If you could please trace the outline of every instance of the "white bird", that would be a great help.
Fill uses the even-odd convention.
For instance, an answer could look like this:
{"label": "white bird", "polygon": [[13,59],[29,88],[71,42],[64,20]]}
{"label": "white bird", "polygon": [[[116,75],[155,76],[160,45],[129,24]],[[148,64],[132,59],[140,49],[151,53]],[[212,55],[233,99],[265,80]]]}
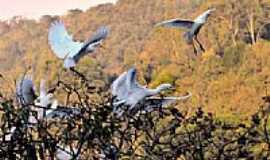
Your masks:
{"label": "white bird", "polygon": [[125,102],[126,94],[127,93],[126,90],[126,78],[127,72],[122,73],[115,81],[114,80],[111,86],[111,91],[113,96],[118,98],[118,102],[113,105],[116,105],[121,104]]}
{"label": "white bird", "polygon": [[[58,160],[70,160],[74,158],[72,157],[76,154],[77,150],[78,149],[73,148],[73,152],[70,147],[66,147],[64,148],[58,148],[56,151],[55,155]],[[79,155],[76,159],[77,160],[79,159]]]}
{"label": "white bird", "polygon": [[[38,114],[36,115],[38,115],[37,119],[41,120],[45,116],[43,116],[45,109],[43,109],[50,106],[50,109],[46,110],[46,115],[53,111],[57,106],[58,105],[56,100],[54,100],[53,95],[52,93],[47,93],[44,80],[41,80],[40,87],[40,94],[38,97],[35,91],[35,87],[31,77],[28,75],[26,76],[25,76],[20,80],[19,81],[16,87],[16,93],[19,103],[24,106],[34,105],[36,106],[40,106],[42,108],[38,108],[34,107],[33,111],[34,110],[36,110]],[[28,122],[33,123],[33,124],[37,122],[36,118],[30,113],[30,115],[28,121]]]}
{"label": "white bird", "polygon": [[[38,119],[40,120],[44,118],[44,115],[46,118],[46,114],[47,115],[54,111],[54,109],[56,109],[58,105],[57,100],[55,100],[53,94],[51,93],[47,93],[46,87],[46,83],[45,80],[41,80],[40,85],[40,92],[39,97],[35,100],[35,104],[36,106],[40,106],[42,108],[38,108],[36,109],[38,113]],[[50,109],[45,109],[48,107],[50,107]]]}
{"label": "white bird", "polygon": [[47,93],[46,88],[46,84],[45,80],[41,80],[40,85],[40,93],[35,104],[43,107],[47,107],[49,105],[54,101],[53,98],[53,94],[51,93]]}
{"label": "white bird", "polygon": [[44,80],[41,80],[40,85],[40,94],[35,101],[35,105],[38,106],[40,106],[40,108],[36,108],[36,109],[39,121],[40,120],[44,118],[48,119],[61,118],[61,119],[64,118],[69,117],[76,116],[81,114],[81,110],[79,108],[71,107],[60,107],[58,104],[57,100],[55,100],[53,95],[52,93],[48,93],[46,89],[46,85]]}
{"label": "white bird", "polygon": [[199,41],[197,37],[197,36],[200,31],[201,27],[205,24],[207,20],[210,15],[215,9],[209,9],[197,17],[193,20],[179,19],[173,19],[164,21],[157,24],[156,23],[157,28],[159,26],[169,27],[186,29],[187,30],[184,35],[184,37],[187,42],[187,43],[192,44],[194,48],[194,51],[197,55],[197,51],[196,48],[194,44],[194,39],[199,45],[201,50],[204,52],[205,50],[202,45]]}
{"label": "white bird", "polygon": [[64,67],[67,68],[75,67],[75,66],[81,58],[87,54],[87,53],[94,52],[96,47],[101,45],[102,41],[107,37],[109,30],[107,27],[103,26],[98,29],[94,34],[94,35],[84,42],[82,42],[74,41],[72,37],[67,31],[62,21],[56,21],[51,24],[50,30],[49,28],[48,40],[51,47],[51,48],[57,57],[61,59],[64,59]]}
{"label": "white bird", "polygon": [[[112,94],[117,100],[118,101],[113,104],[114,106],[114,112],[116,111],[118,106],[121,104],[129,105],[130,107],[128,108],[130,112],[140,101],[146,100],[150,97],[158,94],[162,91],[172,88],[171,84],[162,84],[155,89],[150,89],[143,86],[138,83],[136,79],[136,68],[132,68],[128,70],[128,72],[125,72],[118,77],[113,83],[111,87],[112,89]],[[177,100],[181,100],[186,99],[191,96],[185,97],[167,97],[167,99]],[[124,112],[122,111],[121,111],[120,115]]]}

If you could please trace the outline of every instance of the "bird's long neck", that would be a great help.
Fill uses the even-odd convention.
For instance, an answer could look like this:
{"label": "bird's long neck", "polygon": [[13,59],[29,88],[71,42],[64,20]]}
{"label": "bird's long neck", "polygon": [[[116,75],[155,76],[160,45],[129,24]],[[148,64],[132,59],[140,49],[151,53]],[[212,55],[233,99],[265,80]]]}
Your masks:
{"label": "bird's long neck", "polygon": [[154,89],[148,89],[147,94],[147,96],[151,96],[159,94],[163,89],[159,87],[158,87]]}

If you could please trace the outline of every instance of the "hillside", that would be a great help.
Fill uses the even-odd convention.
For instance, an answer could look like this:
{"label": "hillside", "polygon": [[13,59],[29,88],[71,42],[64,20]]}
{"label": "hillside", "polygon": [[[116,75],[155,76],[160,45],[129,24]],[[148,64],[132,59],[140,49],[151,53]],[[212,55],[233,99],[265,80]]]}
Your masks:
{"label": "hillside", "polygon": [[[51,22],[57,19],[63,20],[74,37],[79,40],[85,39],[102,24],[110,27],[111,33],[105,43],[104,48],[98,50],[95,56],[86,56],[76,68],[94,80],[99,79],[107,79],[115,74],[119,74],[130,67],[135,65],[140,71],[140,82],[150,81],[150,86],[156,86],[163,82],[173,83],[177,88],[176,94],[183,94],[187,91],[193,92],[193,98],[185,103],[191,108],[183,108],[189,111],[199,106],[222,117],[244,118],[256,111],[262,102],[260,98],[265,94],[266,86],[264,82],[269,80],[270,70],[270,25],[268,24],[270,16],[270,0],[194,0],[190,1],[186,0],[119,0],[116,5],[106,4],[91,8],[85,12],[78,10],[71,10],[68,14],[59,17],[43,16],[39,22],[32,20],[16,18],[7,22],[0,22],[0,72],[9,80],[14,80],[29,68],[37,81],[46,76],[51,84],[57,78],[57,74],[62,71],[62,61],[58,60],[49,47],[47,41],[48,28]],[[194,18],[208,8],[217,8],[215,12],[201,31],[199,38],[205,46],[206,52],[197,57],[194,56],[192,46],[187,45],[182,37],[183,31],[163,28],[154,28],[154,24],[163,20],[179,17],[188,18]]]}

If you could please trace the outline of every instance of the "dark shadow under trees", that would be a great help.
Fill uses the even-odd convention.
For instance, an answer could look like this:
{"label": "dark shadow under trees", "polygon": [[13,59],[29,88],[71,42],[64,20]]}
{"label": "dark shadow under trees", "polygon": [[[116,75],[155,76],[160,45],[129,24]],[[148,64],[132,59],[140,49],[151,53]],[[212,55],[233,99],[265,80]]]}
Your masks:
{"label": "dark shadow under trees", "polygon": [[[58,110],[65,112],[58,118],[51,117],[46,119],[38,120],[38,123],[30,124],[28,120],[29,113],[37,117],[37,113],[30,109],[37,106],[19,106],[15,101],[14,97],[6,98],[0,97],[0,113],[1,117],[0,126],[0,159],[55,159],[58,150],[69,147],[68,153],[75,159],[151,159],[155,160],[166,159],[175,159],[179,158],[186,159],[236,159],[240,158],[253,159],[267,159],[270,155],[270,137],[268,126],[270,99],[269,97],[263,97],[264,105],[252,116],[248,122],[237,124],[231,124],[225,121],[218,120],[215,116],[210,113],[206,113],[200,108],[191,116],[184,115],[177,109],[172,107],[164,108],[155,107],[157,108],[150,112],[143,111],[144,103],[140,104],[141,110],[131,114],[124,114],[122,118],[117,118],[112,112],[112,98],[108,90],[108,85],[101,88],[89,88],[86,78],[79,81],[81,88],[78,88],[69,83],[59,80],[55,84],[55,88],[51,89],[52,91],[62,92],[66,94],[66,106],[58,106]],[[92,97],[92,93],[101,96],[101,101],[97,103]],[[16,127],[9,140],[6,139],[12,127]],[[74,94],[76,98],[71,102],[69,99],[71,94]],[[76,106],[77,110],[74,113],[70,106]],[[83,89],[88,87],[86,91]]]}

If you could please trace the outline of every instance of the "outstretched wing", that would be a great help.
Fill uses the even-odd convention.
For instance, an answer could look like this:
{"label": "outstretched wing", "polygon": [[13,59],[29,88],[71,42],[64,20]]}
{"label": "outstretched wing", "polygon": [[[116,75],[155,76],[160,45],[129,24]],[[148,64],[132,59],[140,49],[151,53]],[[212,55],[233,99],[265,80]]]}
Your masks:
{"label": "outstretched wing", "polygon": [[73,41],[72,36],[68,34],[68,33],[63,23],[64,22],[58,21],[52,23],[50,28],[49,31],[48,40],[51,47],[56,56],[62,59],[63,59],[68,56],[69,57],[72,55],[76,55],[81,49],[83,47],[83,43]]}
{"label": "outstretched wing", "polygon": [[114,80],[111,86],[111,91],[113,96],[119,96],[120,93],[124,91],[123,88],[123,87],[125,84],[125,83],[127,72],[122,73],[116,80]]}
{"label": "outstretched wing", "polygon": [[109,32],[109,31],[108,27],[104,26],[103,26],[99,28],[86,42],[85,40],[84,46],[87,46],[92,44],[95,43],[99,42],[105,39],[107,36]]}
{"label": "outstretched wing", "polygon": [[193,21],[196,23],[200,23],[201,24],[205,23],[208,17],[210,16],[211,12],[215,11],[215,8],[211,9],[210,9],[204,12],[200,15]]}
{"label": "outstretched wing", "polygon": [[191,97],[193,95],[190,93],[188,93],[188,95],[176,97],[147,97],[145,100],[146,105],[144,106],[146,106],[145,110],[148,112],[150,112],[156,108],[158,108],[163,107],[161,108],[167,107],[167,106],[172,104],[173,103],[174,103],[179,100],[185,100]]}
{"label": "outstretched wing", "polygon": [[24,105],[32,104],[37,97],[35,93],[33,81],[31,79],[24,77],[22,77],[24,78],[20,80],[17,85],[16,90],[16,94],[20,103]]}
{"label": "outstretched wing", "polygon": [[89,52],[93,52],[95,48],[95,47],[99,46],[102,41],[106,38],[109,32],[109,29],[107,27],[103,26],[99,28],[88,40],[84,42],[81,48],[78,52],[71,55],[73,58],[74,56],[75,61],[78,62],[80,58],[87,54]]}
{"label": "outstretched wing", "polygon": [[170,19],[172,20],[167,20],[159,23],[154,26],[158,27],[160,26],[167,27],[180,28],[187,29],[191,29],[193,24],[194,24],[194,22],[189,20],[177,19]]}
{"label": "outstretched wing", "polygon": [[137,74],[137,72],[135,68],[131,68],[127,73],[126,83],[127,89],[128,91],[132,91],[136,88],[141,88],[141,87],[137,82],[136,78]]}
{"label": "outstretched wing", "polygon": [[191,97],[192,95],[192,93],[188,92],[188,94],[184,96],[172,97],[161,97],[163,98],[159,97],[152,97],[154,96],[150,97],[147,97],[146,100],[153,100],[157,99],[168,100],[185,100]]}

